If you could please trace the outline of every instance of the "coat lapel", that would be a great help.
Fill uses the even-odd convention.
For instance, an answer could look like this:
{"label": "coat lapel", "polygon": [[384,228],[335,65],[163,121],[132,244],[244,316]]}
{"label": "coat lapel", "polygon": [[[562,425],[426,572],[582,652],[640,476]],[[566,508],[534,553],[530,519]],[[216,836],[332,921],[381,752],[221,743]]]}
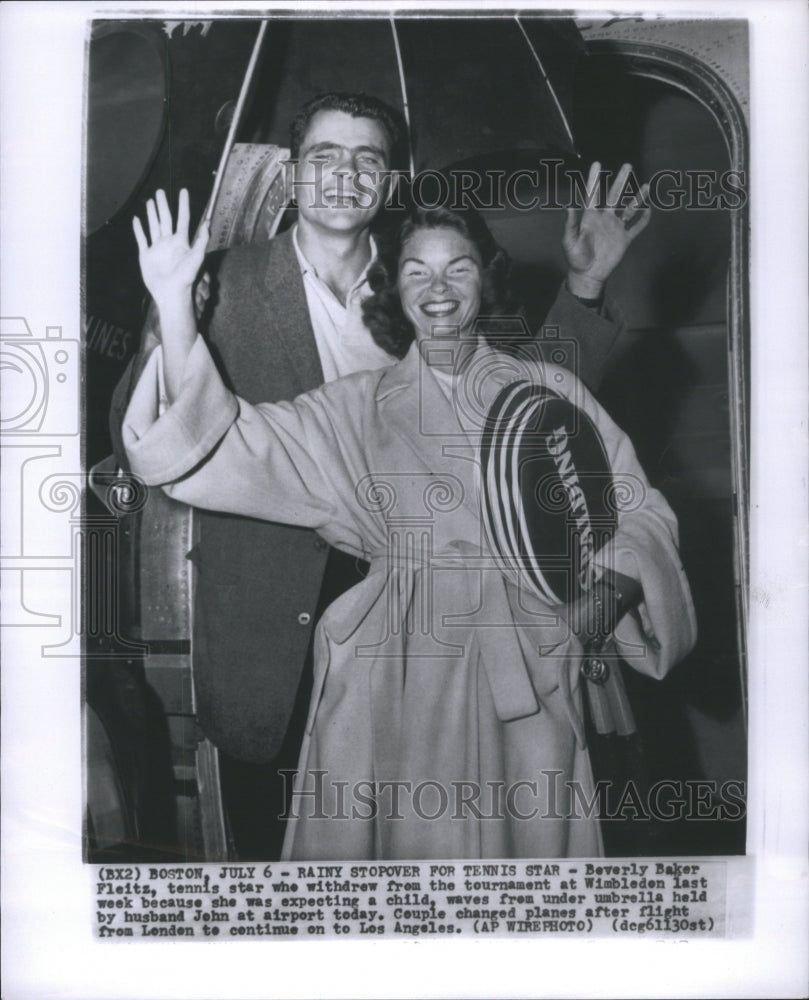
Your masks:
{"label": "coat lapel", "polygon": [[[484,347],[476,354],[470,379],[455,392],[451,403],[429,366],[423,364],[416,343],[405,358],[385,373],[377,389],[377,403],[388,424],[410,451],[436,475],[446,472],[449,459],[466,459],[462,462],[453,462],[454,470],[464,469],[465,504],[476,517],[480,515],[477,484],[480,439],[484,429],[485,413],[501,387],[515,378],[514,364],[506,357]],[[480,384],[479,372],[485,372],[485,380]],[[538,382],[541,377],[539,368],[535,376]]]}
{"label": "coat lapel", "polygon": [[[270,249],[263,278],[263,286],[267,307],[268,321],[275,331],[275,342],[282,347],[299,380],[299,392],[309,391],[323,383],[323,373],[311,324],[306,296],[299,265],[292,240],[292,230],[287,231],[276,238],[268,245]],[[293,316],[301,319],[293,321]]]}
{"label": "coat lapel", "polygon": [[453,473],[461,478],[464,488],[463,504],[476,520],[480,517],[476,478],[477,447],[474,434],[470,434],[464,430],[452,405],[427,365],[422,363],[415,343],[402,361],[385,372],[377,390],[377,404],[386,424],[419,462],[419,467],[426,466],[431,474],[438,476],[447,473],[450,464]]}

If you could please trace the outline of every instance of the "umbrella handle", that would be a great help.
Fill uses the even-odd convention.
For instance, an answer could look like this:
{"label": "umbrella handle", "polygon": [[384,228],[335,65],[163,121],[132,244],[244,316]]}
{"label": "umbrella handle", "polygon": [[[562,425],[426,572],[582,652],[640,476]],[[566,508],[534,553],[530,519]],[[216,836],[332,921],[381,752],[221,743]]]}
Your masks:
{"label": "umbrella handle", "polygon": [[232,150],[237,130],[244,108],[267,27],[268,21],[262,19],[242,84],[225,143],[215,175],[214,185],[200,223],[210,223],[225,173],[225,166]]}

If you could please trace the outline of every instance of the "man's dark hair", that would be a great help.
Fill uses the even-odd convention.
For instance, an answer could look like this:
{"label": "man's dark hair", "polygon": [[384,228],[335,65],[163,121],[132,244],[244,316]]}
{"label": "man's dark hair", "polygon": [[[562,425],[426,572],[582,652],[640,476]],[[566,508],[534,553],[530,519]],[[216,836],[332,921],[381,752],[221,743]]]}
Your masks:
{"label": "man's dark hair", "polygon": [[404,169],[406,162],[406,127],[401,115],[387,104],[372,96],[362,93],[331,92],[319,95],[306,103],[290,125],[290,153],[293,160],[298,160],[302,143],[313,117],[320,111],[340,111],[359,118],[367,118],[378,122],[387,133],[390,143],[390,162],[388,166],[393,170]]}
{"label": "man's dark hair", "polygon": [[403,312],[397,285],[400,254],[406,241],[419,228],[456,230],[476,247],[483,265],[480,313],[482,317],[501,317],[513,311],[508,285],[510,262],[507,254],[497,243],[480,215],[472,209],[452,210],[441,208],[425,209],[417,208],[401,225],[393,237],[380,237],[377,258],[368,270],[368,281],[373,293],[362,302],[363,319],[375,342],[394,357],[404,358],[414,338],[414,328]]}

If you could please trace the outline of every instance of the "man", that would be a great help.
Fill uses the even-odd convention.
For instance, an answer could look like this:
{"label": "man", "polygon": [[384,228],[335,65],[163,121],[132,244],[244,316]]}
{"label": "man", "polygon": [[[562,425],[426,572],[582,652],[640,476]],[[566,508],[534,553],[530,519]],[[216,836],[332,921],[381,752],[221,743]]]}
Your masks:
{"label": "man", "polygon": [[[295,227],[267,243],[234,247],[206,259],[210,297],[202,326],[224,375],[235,392],[252,403],[288,399],[349,372],[378,368],[395,360],[375,344],[361,321],[361,301],[369,291],[365,276],[376,251],[370,226],[391,191],[391,167],[395,167],[404,136],[396,114],[381,102],[365,95],[326,94],[308,103],[292,124],[290,145],[299,215]],[[201,727],[220,751],[223,799],[240,859],[277,859],[282,843],[285,782],[279,770],[296,768],[311,688],[311,641],[317,617],[336,597],[362,578],[364,568],[307,530],[207,512],[198,513],[199,544],[193,554],[197,572],[193,642],[197,709]],[[548,319],[577,341],[583,377],[592,387],[618,331],[601,304],[604,281],[646,220],[643,215],[630,230],[609,214],[594,210],[569,219],[564,244],[572,271]],[[129,395],[143,364],[144,348],[115,391],[111,431],[121,460],[120,428]]]}

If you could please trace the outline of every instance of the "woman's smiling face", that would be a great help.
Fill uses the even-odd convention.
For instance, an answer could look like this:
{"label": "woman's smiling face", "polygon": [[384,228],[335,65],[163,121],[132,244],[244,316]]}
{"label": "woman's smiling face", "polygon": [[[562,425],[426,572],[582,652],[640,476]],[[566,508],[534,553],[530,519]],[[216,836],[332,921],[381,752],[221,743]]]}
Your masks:
{"label": "woman's smiling face", "polygon": [[399,264],[398,288],[404,314],[414,327],[418,341],[434,336],[460,335],[468,333],[480,309],[483,270],[480,255],[474,244],[457,230],[450,228],[418,228],[408,237],[402,247]]}

